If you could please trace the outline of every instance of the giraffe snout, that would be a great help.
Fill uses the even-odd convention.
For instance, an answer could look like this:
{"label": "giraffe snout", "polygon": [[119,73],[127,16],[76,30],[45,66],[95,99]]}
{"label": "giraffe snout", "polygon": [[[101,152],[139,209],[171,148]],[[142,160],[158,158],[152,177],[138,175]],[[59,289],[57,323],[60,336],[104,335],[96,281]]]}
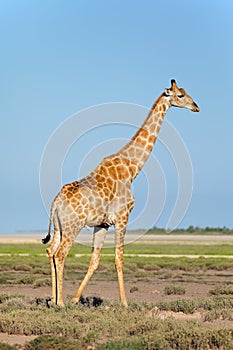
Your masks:
{"label": "giraffe snout", "polygon": [[193,101],[193,106],[192,111],[195,112],[199,112],[200,110],[200,109],[196,103],[194,102]]}

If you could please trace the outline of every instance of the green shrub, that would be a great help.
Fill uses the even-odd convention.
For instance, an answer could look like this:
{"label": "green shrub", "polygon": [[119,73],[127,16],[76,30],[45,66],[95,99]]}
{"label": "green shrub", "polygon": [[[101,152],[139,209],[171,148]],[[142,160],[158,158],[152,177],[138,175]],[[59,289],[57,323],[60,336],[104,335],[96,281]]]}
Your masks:
{"label": "green shrub", "polygon": [[8,344],[0,342],[0,349],[3,350],[16,350],[19,349],[15,346],[12,346]]}
{"label": "green shrub", "polygon": [[50,286],[51,284],[51,278],[39,278],[35,280],[33,284],[33,288],[36,288],[46,286]]}
{"label": "green shrub", "polygon": [[158,303],[157,302],[157,306],[160,310],[178,312],[182,312],[187,314],[191,314],[195,312],[198,307],[198,306],[195,300],[191,300],[183,299],[182,300],[168,301],[162,301]]}
{"label": "green shrub", "polygon": [[164,293],[167,295],[184,295],[185,293],[186,292],[184,287],[182,286],[173,285],[169,285],[164,288]]}
{"label": "green shrub", "polygon": [[213,309],[215,310],[208,311],[208,312],[204,314],[203,318],[204,322],[209,321],[207,322],[212,322],[215,320],[221,319],[222,320],[226,320],[233,321],[233,311],[230,309]]}
{"label": "green shrub", "polygon": [[79,350],[83,349],[79,344],[77,341],[68,340],[67,338],[59,336],[45,335],[43,335],[36,338],[25,345],[24,350],[48,350],[52,349],[61,350]]}
{"label": "green shrub", "polygon": [[132,339],[120,340],[120,341],[115,340],[115,341],[113,340],[99,347],[98,350],[121,350],[125,349],[130,350],[140,350],[144,349],[144,344],[145,346],[143,339],[139,337],[136,337]]}
{"label": "green shrub", "polygon": [[209,291],[209,295],[233,295],[233,288],[231,288],[227,286],[223,286],[221,287],[219,286],[212,289]]}

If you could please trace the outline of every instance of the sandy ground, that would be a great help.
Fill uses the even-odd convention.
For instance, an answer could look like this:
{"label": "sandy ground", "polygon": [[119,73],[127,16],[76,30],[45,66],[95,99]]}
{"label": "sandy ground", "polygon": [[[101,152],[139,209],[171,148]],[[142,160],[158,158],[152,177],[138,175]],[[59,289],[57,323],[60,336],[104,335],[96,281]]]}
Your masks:
{"label": "sandy ground", "polygon": [[[182,283],[186,290],[186,294],[182,296],[172,295],[170,296],[164,295],[164,287],[171,284],[173,282],[166,282],[159,280],[156,278],[150,278],[150,281],[137,281],[137,283],[126,281],[125,286],[126,294],[128,299],[134,299],[138,301],[150,302],[155,303],[164,299],[169,300],[191,297],[196,297],[201,298],[207,296],[209,290],[213,287],[215,277],[211,278],[209,283],[198,284],[198,289],[196,283]],[[90,281],[85,290],[84,296],[96,296],[100,297],[104,300],[119,300],[117,280],[113,281]],[[51,287],[41,287],[36,289],[26,285],[10,286],[3,286],[1,288],[1,293],[18,294],[23,294],[32,300],[37,297],[46,298],[51,295]],[[64,297],[70,297],[74,295],[81,281],[77,281],[77,284],[70,283],[69,281],[64,281]],[[130,292],[131,288],[136,286],[139,290],[132,293]]]}
{"label": "sandy ground", "polygon": [[27,342],[29,342],[37,337],[38,336],[34,336],[16,335],[10,335],[6,333],[0,333],[0,343],[6,343],[10,345],[23,345]]}

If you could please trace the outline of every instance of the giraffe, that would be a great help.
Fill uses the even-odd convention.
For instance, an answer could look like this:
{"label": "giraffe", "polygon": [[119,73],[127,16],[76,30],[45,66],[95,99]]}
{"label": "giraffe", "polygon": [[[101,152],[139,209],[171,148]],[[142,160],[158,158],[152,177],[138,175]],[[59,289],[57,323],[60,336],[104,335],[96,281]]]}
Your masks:
{"label": "giraffe", "polygon": [[127,302],[125,294],[123,274],[123,262],[124,238],[129,216],[134,206],[135,202],[131,189],[131,184],[144,165],[150,154],[155,143],[166,113],[171,106],[186,108],[194,112],[199,112],[198,106],[183,88],[179,88],[173,78],[170,88],[166,88],[153,105],[145,121],[128,143],[118,152],[103,159],[95,169],[83,179],[64,185],[54,200],[51,207],[48,234],[42,241],[45,245],[50,241],[52,224],[54,228],[53,238],[47,249],[47,253],[50,261],[52,282],[52,303],[57,305],[64,306],[63,297],[63,274],[65,259],[79,231],[85,226],[94,227],[91,259],[88,270],[72,301],[74,304],[78,302],[88,282],[98,267],[103,244],[109,227],[113,225],[115,229],[115,265],[117,274],[120,298],[122,305],[127,307]]}

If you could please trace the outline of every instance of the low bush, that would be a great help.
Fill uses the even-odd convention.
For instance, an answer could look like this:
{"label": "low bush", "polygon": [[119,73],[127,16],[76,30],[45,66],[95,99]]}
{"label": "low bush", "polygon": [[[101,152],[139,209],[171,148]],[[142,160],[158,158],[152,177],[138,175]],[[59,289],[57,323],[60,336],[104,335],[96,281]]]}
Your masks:
{"label": "low bush", "polygon": [[167,295],[184,295],[185,293],[186,292],[184,287],[183,286],[173,285],[169,285],[164,288],[164,293]]}
{"label": "low bush", "polygon": [[212,289],[209,291],[209,295],[233,295],[233,289],[232,287],[224,286],[219,286]]}
{"label": "low bush", "polygon": [[[65,307],[49,307],[45,299],[39,297],[31,303],[16,296],[10,297],[2,295],[2,301],[1,308],[5,306],[4,312],[1,312],[0,325],[0,331],[12,334],[37,335],[35,339],[29,342],[24,346],[23,350],[45,350],[52,349],[61,350],[98,349],[103,350],[132,349],[136,350],[143,349],[153,350],[194,349],[198,350],[217,349],[233,349],[232,345],[233,329],[224,327],[206,328],[202,321],[178,320],[170,318],[162,320],[149,312],[154,308],[154,304],[138,302],[130,299],[128,309],[123,308],[118,301],[105,302],[98,307],[67,303]],[[208,316],[214,318],[213,310],[218,310],[220,316],[221,307],[228,311],[228,316],[233,308],[233,304],[230,297],[214,297],[213,300],[178,300],[164,304],[160,303],[161,308],[169,310],[191,313],[201,308],[213,312]],[[5,350],[16,350],[8,347]]]}
{"label": "low bush", "polygon": [[43,335],[36,338],[28,343],[24,346],[24,350],[46,350],[50,349],[63,350],[79,350],[83,349],[77,341],[73,341],[61,336],[45,335]]}

